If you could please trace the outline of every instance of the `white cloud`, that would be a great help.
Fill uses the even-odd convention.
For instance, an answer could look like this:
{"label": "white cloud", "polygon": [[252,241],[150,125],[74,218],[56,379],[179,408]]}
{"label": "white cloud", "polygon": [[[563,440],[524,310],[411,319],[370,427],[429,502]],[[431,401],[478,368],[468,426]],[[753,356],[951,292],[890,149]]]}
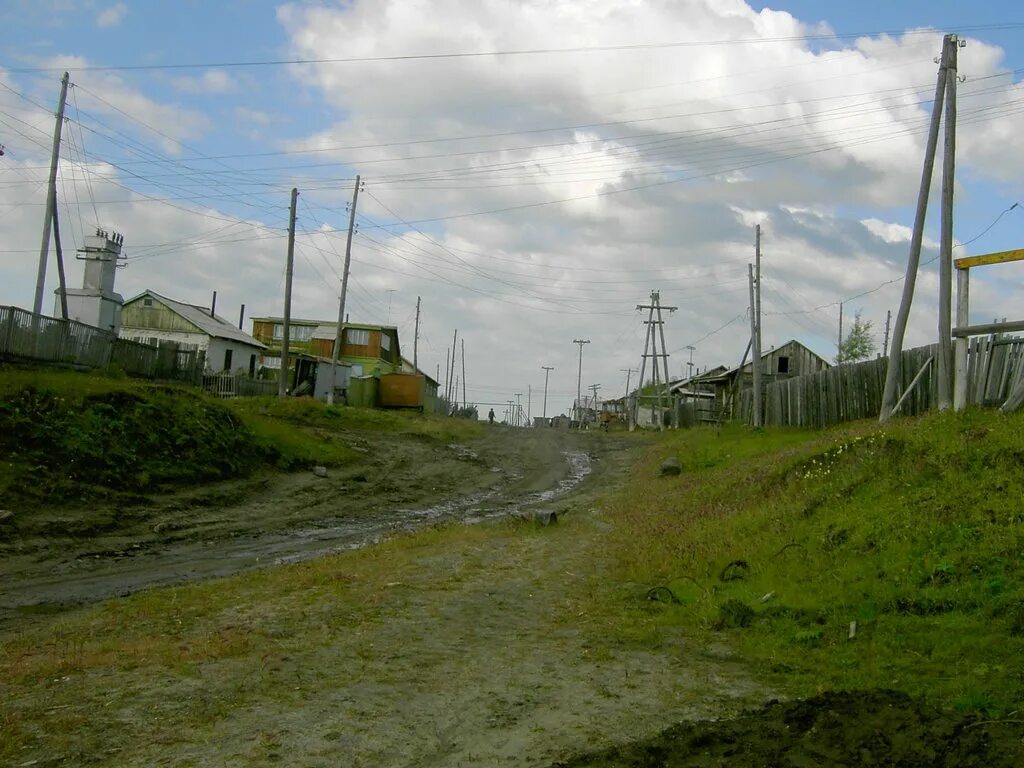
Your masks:
{"label": "white cloud", "polygon": [[116,26],[121,23],[128,10],[127,6],[123,2],[119,2],[105,9],[97,16],[96,21],[97,26],[101,28],[106,28]]}
{"label": "white cloud", "polygon": [[127,118],[130,122],[126,127],[130,130],[143,130],[148,138],[157,141],[165,152],[181,154],[183,147],[181,142],[202,136],[212,124],[201,112],[174,104],[159,102],[149,97],[115,72],[88,70],[89,61],[79,56],[56,56],[47,61],[46,65],[57,70],[63,69],[72,73],[72,83],[79,87],[73,98],[69,96],[69,103],[75,103],[83,109],[122,122]]}
{"label": "white cloud", "polygon": [[[748,339],[746,264],[753,259],[753,224],[763,225],[765,342],[776,345],[795,337],[831,358],[842,298],[880,328],[899,300],[906,255],[907,209],[916,198],[939,33],[809,44],[793,38],[821,31],[784,12],[752,10],[743,0],[567,0],[560,2],[485,0],[356,0],[338,5],[294,3],[278,11],[296,57],[314,59],[402,54],[763,38],[763,43],[537,55],[311,65],[290,69],[308,110],[287,109],[253,91],[234,111],[235,135],[261,136],[262,148],[310,152],[258,163],[267,167],[234,186],[193,174],[165,182],[174,207],[145,201],[115,185],[139,185],[114,167],[95,171],[110,178],[98,207],[105,223],[125,231],[127,249],[185,238],[186,245],[133,262],[118,278],[131,288],[151,287],[182,299],[202,301],[216,288],[226,304],[245,302],[252,313],[280,313],[288,188],[302,191],[298,242],[295,306],[303,316],[333,318],[354,173],[363,176],[348,305],[353,318],[384,322],[390,309],[409,353],[416,296],[422,296],[420,359],[427,370],[442,362],[454,327],[466,338],[470,398],[485,402],[542,385],[541,365],[555,365],[548,412],[564,411],[576,388],[576,337],[593,339],[584,353],[584,382],[616,395],[626,380],[618,369],[638,366],[646,329],[633,307],[659,288],[665,303],[680,306],[664,326],[674,375],[692,343],[698,365],[736,364]],[[997,76],[1002,52],[974,40],[961,53],[962,91],[961,184],[978,177],[1012,180],[1024,161],[1010,106],[1019,86]],[[210,119],[197,110],[156,101],[118,76],[92,75],[90,89],[174,139],[146,138],[169,153],[209,131]],[[924,264],[907,344],[929,343],[935,334],[935,264]],[[979,274],[976,296],[987,311],[1011,314],[1009,295]],[[234,195],[247,204],[246,223],[228,226],[217,195]],[[29,250],[39,228],[26,207],[8,213]],[[182,97],[231,85],[205,75],[178,83]],[[270,130],[281,124],[303,133],[275,147]],[[123,121],[96,101],[85,108]],[[923,262],[934,257],[934,242],[926,238]],[[45,134],[53,118],[33,116]]]}

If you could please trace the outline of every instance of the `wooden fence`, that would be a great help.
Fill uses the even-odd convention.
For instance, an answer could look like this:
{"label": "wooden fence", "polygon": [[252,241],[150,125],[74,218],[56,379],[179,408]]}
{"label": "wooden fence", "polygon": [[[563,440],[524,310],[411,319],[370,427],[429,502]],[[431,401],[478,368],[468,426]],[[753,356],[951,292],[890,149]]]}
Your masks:
{"label": "wooden fence", "polygon": [[206,392],[221,397],[238,397],[273,396],[278,393],[278,384],[276,380],[264,380],[252,379],[247,376],[231,374],[203,374],[202,379],[202,387]]}
{"label": "wooden fence", "polygon": [[[888,357],[858,363],[840,365],[818,373],[767,383],[764,394],[764,425],[769,426],[792,426],[820,428],[847,421],[878,417],[888,365]],[[998,406],[1004,402],[1024,366],[1024,338],[975,338],[969,347],[968,404]],[[899,414],[919,415],[937,406],[937,367],[935,363],[937,344],[903,351],[899,395],[907,391],[916,377],[920,377],[900,406]],[[748,389],[740,393],[737,418],[752,424],[752,390]]]}
{"label": "wooden fence", "polygon": [[156,346],[119,338],[112,333],[75,321],[67,321],[33,313],[16,307],[0,306],[0,358],[51,363],[81,368],[105,368],[114,366],[133,376],[197,383],[204,363],[203,352],[179,349],[174,345]]}

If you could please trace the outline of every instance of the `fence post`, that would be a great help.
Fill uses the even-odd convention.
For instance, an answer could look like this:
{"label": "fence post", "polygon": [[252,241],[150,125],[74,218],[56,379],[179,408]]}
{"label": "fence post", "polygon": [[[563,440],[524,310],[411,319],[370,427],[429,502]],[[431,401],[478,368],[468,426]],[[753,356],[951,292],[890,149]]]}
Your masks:
{"label": "fence post", "polygon": [[15,319],[15,313],[16,311],[14,307],[6,307],[7,317],[7,324],[3,352],[6,354],[10,354],[11,350]]}
{"label": "fence post", "polygon": [[[963,410],[966,405],[967,399],[968,337],[957,336],[954,341],[954,380],[953,403],[954,410],[958,411]],[[967,326],[969,322],[969,268],[957,268],[957,277],[956,327],[961,328]]]}

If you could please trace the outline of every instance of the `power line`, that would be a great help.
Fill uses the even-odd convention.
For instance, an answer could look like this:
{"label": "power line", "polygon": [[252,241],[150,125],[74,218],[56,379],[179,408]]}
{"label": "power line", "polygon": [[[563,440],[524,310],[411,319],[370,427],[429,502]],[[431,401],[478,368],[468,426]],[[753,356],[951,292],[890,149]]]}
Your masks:
{"label": "power line", "polygon": [[[337,64],[476,58],[500,56],[520,56],[599,52],[651,50],[656,49],[775,44],[793,42],[808,42],[851,39],[889,35],[903,36],[938,35],[937,30],[894,30],[890,29],[856,33],[837,33],[709,40],[672,41],[656,43],[642,43],[611,45],[432,53],[383,55],[377,56],[276,59],[209,62],[185,62],[158,64],[97,65],[78,67],[76,71],[144,71],[210,68],[233,68],[325,64]],[[1024,28],[1024,23],[1004,22],[991,24],[956,26],[959,32],[1005,31]],[[59,71],[60,67],[12,67],[8,71],[18,73],[38,73]]]}

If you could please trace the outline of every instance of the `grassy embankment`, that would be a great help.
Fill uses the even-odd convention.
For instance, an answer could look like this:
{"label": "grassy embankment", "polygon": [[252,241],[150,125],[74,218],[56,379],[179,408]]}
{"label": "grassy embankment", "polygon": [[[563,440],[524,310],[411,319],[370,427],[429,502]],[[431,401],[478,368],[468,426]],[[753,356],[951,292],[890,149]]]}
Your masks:
{"label": "grassy embankment", "polygon": [[[609,546],[616,578],[626,586],[619,616],[608,616],[624,635],[657,645],[664,629],[683,627],[701,643],[724,637],[781,690],[803,696],[830,689],[894,688],[960,709],[998,715],[1024,706],[1024,416],[975,411],[962,414],[937,414],[884,427],[863,423],[818,434],[785,430],[701,429],[668,434],[646,457],[630,486],[613,501],[611,514],[617,525]],[[655,477],[660,459],[673,454],[680,456],[684,470],[680,477]],[[636,597],[658,587],[644,604]]]}
{"label": "grassy embankment", "polygon": [[194,483],[244,476],[266,466],[289,470],[315,465],[340,466],[361,462],[364,456],[351,448],[345,432],[390,432],[418,435],[441,441],[475,436],[481,429],[475,424],[436,417],[325,406],[312,401],[269,398],[221,401],[185,387],[147,383],[93,374],[7,368],[0,370],[0,492],[6,507],[56,506],[100,499],[125,502],[143,501],[146,494]]}
{"label": "grassy embankment", "polygon": [[[322,655],[370,660],[395,651],[373,647],[371,629],[397,610],[393,584],[420,584],[424,563],[498,539],[509,546],[522,536],[556,536],[564,547],[592,546],[605,560],[566,595],[568,607],[552,607],[552,620],[581,627],[597,655],[623,643],[686,656],[724,640],[780,691],[797,696],[828,689],[894,688],[993,717],[1009,717],[1024,701],[1024,417],[974,411],[898,422],[883,429],[866,422],[822,433],[734,428],[665,433],[654,448],[647,441],[626,486],[604,501],[600,515],[615,524],[606,530],[569,514],[558,528],[537,530],[509,525],[448,527],[394,539],[374,548],[213,582],[145,592],[75,612],[7,637],[0,649],[0,715],[0,759],[43,750],[94,757],[124,740],[172,744],[191,728],[212,737],[222,718],[244,707],[307,708],[311,689],[324,693],[360,677],[359,664],[324,665]],[[265,404],[231,411],[256,437],[281,448],[279,406],[313,438],[331,415],[296,404]],[[659,460],[674,453],[683,461],[681,477],[656,477]],[[414,428],[444,432],[450,422],[428,420]],[[412,421],[381,421],[382,428],[409,429]],[[666,642],[682,630],[691,643]],[[63,723],[56,733],[46,725],[56,715]],[[366,420],[392,419],[388,414],[365,414]],[[445,571],[453,586],[464,575]],[[92,710],[114,714],[94,719]]]}

